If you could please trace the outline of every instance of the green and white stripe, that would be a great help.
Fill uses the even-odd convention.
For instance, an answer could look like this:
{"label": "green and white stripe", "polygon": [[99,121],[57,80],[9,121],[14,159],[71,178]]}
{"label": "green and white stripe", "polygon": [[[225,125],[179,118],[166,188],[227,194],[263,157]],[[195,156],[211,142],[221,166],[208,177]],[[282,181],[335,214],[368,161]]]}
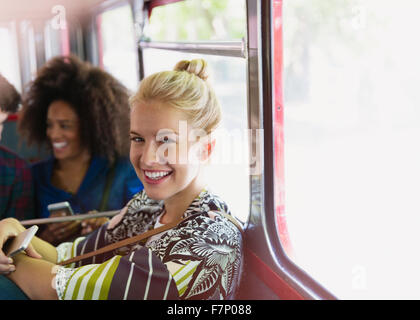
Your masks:
{"label": "green and white stripe", "polygon": [[79,237],[73,242],[67,242],[63,243],[56,247],[57,255],[57,263],[59,263],[66,260],[74,257],[77,256],[77,252],[76,252],[78,244],[86,238],[84,237]]}
{"label": "green and white stripe", "polygon": [[80,267],[75,270],[68,282],[64,295],[64,299],[69,300],[103,300],[107,299],[111,283],[121,257],[117,255],[103,264],[93,264]]}
{"label": "green and white stripe", "polygon": [[192,278],[192,276],[201,261],[193,261],[189,260],[185,265],[181,267],[172,275],[174,279],[180,296],[184,293],[188,286],[188,285]]}

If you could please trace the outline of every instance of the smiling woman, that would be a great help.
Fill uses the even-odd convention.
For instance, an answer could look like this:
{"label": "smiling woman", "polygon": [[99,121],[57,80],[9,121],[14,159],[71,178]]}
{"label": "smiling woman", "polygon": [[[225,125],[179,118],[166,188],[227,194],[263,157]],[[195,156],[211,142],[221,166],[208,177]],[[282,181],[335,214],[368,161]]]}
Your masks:
{"label": "smiling woman", "polygon": [[[94,210],[103,211],[121,209],[133,195],[143,188],[128,160],[128,126],[129,118],[128,95],[126,88],[108,73],[71,56],[54,58],[41,68],[36,79],[32,82],[23,104],[22,115],[19,121],[19,130],[30,144],[45,145],[52,151],[52,157],[33,165],[33,172],[36,183],[36,193],[39,217],[49,217],[47,205],[57,202],[68,201],[76,213],[84,213]],[[81,222],[73,222],[56,225],[49,225],[41,235],[50,242],[57,243],[80,234]],[[113,195],[107,199],[106,194]],[[110,189],[106,190],[108,184]],[[97,220],[94,226],[98,225]]]}
{"label": "smiling woman", "polygon": [[[201,141],[188,141],[186,150],[189,160],[199,159],[203,161],[193,161],[169,163],[157,153],[159,147],[167,143],[179,153],[181,144],[187,142],[189,135],[179,135],[179,139],[156,139],[161,132],[177,132],[180,122],[186,122],[190,133],[193,129],[201,129],[209,133],[216,127],[221,117],[220,108],[214,93],[205,80],[206,62],[202,60],[183,61],[175,67],[175,71],[160,72],[143,79],[137,93],[132,97],[130,159],[140,179],[144,185],[144,190],[133,198],[118,216],[114,217],[108,225],[103,227],[92,236],[79,242],[63,244],[58,247],[59,261],[90,251],[94,247],[99,247],[141,234],[150,229],[182,220],[175,228],[149,238],[145,244],[134,245],[124,251],[131,252],[125,257],[102,255],[95,260],[83,260],[78,268],[59,268],[57,275],[57,291],[60,299],[71,299],[75,297],[91,298],[90,291],[102,292],[109,299],[162,299],[179,297],[183,299],[231,299],[235,297],[242,268],[242,239],[240,230],[225,216],[231,214],[228,205],[208,189],[202,175],[205,160],[209,158],[214,144]],[[197,122],[193,115],[207,113],[207,122]],[[82,288],[76,284],[85,281],[88,285]],[[155,284],[149,290],[149,283]]]}
{"label": "smiling woman", "polygon": [[[165,139],[156,141],[156,135],[163,130],[175,130],[179,121],[185,121],[193,129],[197,124],[188,112],[188,107],[200,113],[205,109],[213,109],[213,116],[208,118],[215,127],[220,114],[214,93],[208,94],[211,89],[194,68],[187,68],[199,63],[205,68],[203,61],[191,61],[169,73],[165,87],[162,82],[166,74],[160,73],[144,79],[137,94],[132,98],[130,159],[146,189],[134,196],[117,216],[87,237],[81,237],[72,242],[64,242],[55,248],[35,238],[33,246],[36,252],[42,252],[51,259],[45,261],[34,255],[21,255],[15,258],[16,271],[8,275],[31,299],[137,299],[233,299],[237,293],[242,267],[242,234],[239,226],[234,222],[227,204],[207,187],[201,176],[204,165],[200,163],[169,163],[157,161],[156,152],[158,146],[165,143]],[[167,224],[167,229],[148,238],[146,242],[130,244],[119,250],[103,252],[93,257],[83,258],[64,267],[67,260],[87,253],[147,232]],[[212,147],[202,149],[203,142],[199,140],[189,144],[187,152],[205,161],[210,155]],[[16,220],[0,221],[0,240],[9,232],[23,228]],[[165,102],[156,97],[150,100],[143,100],[142,90],[160,92],[159,98],[166,97]],[[206,89],[197,94],[202,104],[196,105],[197,100],[190,99],[185,95],[198,87]],[[185,103],[183,110],[175,107],[182,96]],[[31,280],[26,276],[35,272],[41,276]],[[167,140],[178,149],[180,142]],[[48,285],[54,283],[55,293]],[[209,130],[208,126],[199,128]],[[178,81],[183,78],[190,81]]]}

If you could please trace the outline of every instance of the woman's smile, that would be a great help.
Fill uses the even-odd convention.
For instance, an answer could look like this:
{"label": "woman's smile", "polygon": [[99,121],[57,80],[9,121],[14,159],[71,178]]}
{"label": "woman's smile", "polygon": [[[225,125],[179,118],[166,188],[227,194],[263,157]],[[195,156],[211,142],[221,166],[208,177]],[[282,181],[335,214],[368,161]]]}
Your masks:
{"label": "woman's smile", "polygon": [[54,153],[59,153],[65,151],[68,146],[68,142],[52,142],[52,146],[54,151]]}
{"label": "woman's smile", "polygon": [[149,184],[160,184],[167,180],[173,172],[173,171],[152,170],[143,170],[144,177],[145,177],[144,181]]}

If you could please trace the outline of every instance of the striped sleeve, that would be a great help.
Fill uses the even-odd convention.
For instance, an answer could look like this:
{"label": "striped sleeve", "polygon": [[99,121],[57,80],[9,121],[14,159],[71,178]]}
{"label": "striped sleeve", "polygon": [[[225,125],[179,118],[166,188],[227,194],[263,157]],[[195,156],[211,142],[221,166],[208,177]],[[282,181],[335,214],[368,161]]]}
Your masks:
{"label": "striped sleeve", "polygon": [[[75,268],[62,268],[58,270],[56,281],[57,293],[60,299],[67,300],[153,300],[176,299],[179,297],[177,288],[173,278],[167,268],[155,254],[148,248],[143,247],[124,257],[117,255],[106,261],[100,264],[90,264]],[[62,280],[64,276],[65,281]]]}
{"label": "striped sleeve", "polygon": [[142,247],[134,251],[128,255],[121,258],[116,274],[110,288],[110,293],[108,299],[117,300],[164,300],[169,299],[171,300],[180,298],[174,281],[166,266],[162,262],[151,250],[146,247]]}
{"label": "striped sleeve", "polygon": [[[67,280],[64,286],[64,290],[59,288],[60,284],[56,282],[57,292],[59,299],[66,300],[103,300],[107,299],[111,282],[119,263],[121,256],[117,256],[101,264],[92,264],[72,269],[71,273],[67,275]],[[61,268],[58,272],[56,278],[60,278],[62,272],[67,272],[68,273],[69,268],[65,271]]]}

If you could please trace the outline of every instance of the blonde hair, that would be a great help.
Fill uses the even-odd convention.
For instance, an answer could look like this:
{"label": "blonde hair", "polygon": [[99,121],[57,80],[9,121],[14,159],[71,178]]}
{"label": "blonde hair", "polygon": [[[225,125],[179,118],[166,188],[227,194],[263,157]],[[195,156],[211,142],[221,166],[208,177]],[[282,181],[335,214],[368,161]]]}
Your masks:
{"label": "blonde hair", "polygon": [[140,102],[160,101],[168,104],[177,109],[183,110],[188,113],[193,125],[197,128],[203,129],[208,133],[212,132],[217,126],[221,120],[221,109],[213,89],[207,81],[208,75],[207,64],[205,60],[201,59],[196,59],[189,61],[184,60],[177,63],[173,71],[165,71],[152,74],[141,81],[138,91],[130,98],[130,105]]}

